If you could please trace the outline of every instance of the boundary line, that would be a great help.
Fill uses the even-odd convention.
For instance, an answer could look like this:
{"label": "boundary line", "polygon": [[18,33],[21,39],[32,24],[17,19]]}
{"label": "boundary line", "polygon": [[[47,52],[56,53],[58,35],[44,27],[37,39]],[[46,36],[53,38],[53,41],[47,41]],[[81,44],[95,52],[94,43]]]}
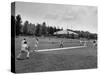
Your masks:
{"label": "boundary line", "polygon": [[37,52],[50,51],[59,50],[70,49],[79,48],[83,48],[87,46],[76,46],[74,47],[68,47],[60,48],[50,49],[46,49],[38,50],[34,50]]}

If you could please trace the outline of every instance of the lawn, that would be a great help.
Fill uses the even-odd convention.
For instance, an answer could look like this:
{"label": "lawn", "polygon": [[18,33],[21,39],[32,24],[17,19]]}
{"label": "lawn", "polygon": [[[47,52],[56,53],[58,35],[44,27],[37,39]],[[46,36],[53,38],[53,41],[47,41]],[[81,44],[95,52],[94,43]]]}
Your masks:
{"label": "lawn", "polygon": [[[32,72],[37,72],[52,71],[67,70],[84,69],[97,68],[97,48],[89,47],[84,47],[86,48],[69,49],[62,50],[56,51],[52,51],[38,52],[32,53],[31,52],[30,57],[29,59],[21,60],[15,60],[16,71],[17,73]],[[61,38],[50,38],[50,41],[49,38],[38,38],[40,39],[39,42],[39,48],[37,49],[45,49],[58,48],[59,46],[59,41],[63,39]],[[65,39],[64,37],[63,41],[64,39],[64,47],[79,46],[80,44],[79,45],[79,40],[73,39],[75,40],[69,39]],[[15,49],[15,56],[17,56],[21,47],[20,45],[21,43],[21,39],[22,41],[23,37],[18,37],[17,39],[16,37],[15,44],[16,48]],[[32,37],[25,37],[28,42],[29,45],[32,50],[34,47],[34,38]]]}

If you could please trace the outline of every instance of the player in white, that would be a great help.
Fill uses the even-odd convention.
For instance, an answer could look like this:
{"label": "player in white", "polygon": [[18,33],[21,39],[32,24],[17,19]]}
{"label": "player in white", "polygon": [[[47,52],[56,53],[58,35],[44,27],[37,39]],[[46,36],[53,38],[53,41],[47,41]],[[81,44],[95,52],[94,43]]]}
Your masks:
{"label": "player in white", "polygon": [[60,48],[63,48],[63,44],[64,44],[62,39],[60,42]]}
{"label": "player in white", "polygon": [[35,38],[35,44],[33,50],[33,51],[30,52],[36,51],[37,48],[38,50],[39,39],[37,38]]}
{"label": "player in white", "polygon": [[87,41],[85,39],[84,43],[84,46],[87,46]]}
{"label": "player in white", "polygon": [[85,40],[81,40],[80,38],[80,45],[83,46],[87,46],[87,41]]}
{"label": "player in white", "polygon": [[93,47],[96,47],[97,45],[97,41],[95,40],[93,40]]}
{"label": "player in white", "polygon": [[80,41],[80,45],[83,45],[83,41],[81,39]]}
{"label": "player in white", "polygon": [[19,55],[18,54],[17,58],[21,58],[20,57],[23,52],[26,52],[27,53],[26,58],[29,58],[29,53],[30,55],[29,48],[29,47],[25,38],[23,41],[22,39],[21,45],[21,49]]}
{"label": "player in white", "polygon": [[82,46],[84,41],[81,39],[80,40],[80,45]]}

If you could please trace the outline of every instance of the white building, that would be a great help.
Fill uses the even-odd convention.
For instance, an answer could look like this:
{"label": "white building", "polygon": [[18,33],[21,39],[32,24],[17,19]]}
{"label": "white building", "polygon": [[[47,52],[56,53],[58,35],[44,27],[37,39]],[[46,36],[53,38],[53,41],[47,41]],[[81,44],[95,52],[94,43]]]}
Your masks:
{"label": "white building", "polygon": [[71,34],[78,35],[78,34],[72,31],[67,30],[64,30],[60,31],[54,32],[54,35],[61,34]]}

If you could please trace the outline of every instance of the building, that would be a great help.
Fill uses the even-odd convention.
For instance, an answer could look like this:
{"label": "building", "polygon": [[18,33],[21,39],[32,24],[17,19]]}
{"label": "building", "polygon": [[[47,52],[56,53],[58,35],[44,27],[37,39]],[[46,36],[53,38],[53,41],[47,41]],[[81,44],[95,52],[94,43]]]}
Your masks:
{"label": "building", "polygon": [[69,30],[64,30],[60,31],[54,32],[54,35],[61,37],[73,38],[73,39],[78,37],[78,33],[73,32],[75,31]]}

